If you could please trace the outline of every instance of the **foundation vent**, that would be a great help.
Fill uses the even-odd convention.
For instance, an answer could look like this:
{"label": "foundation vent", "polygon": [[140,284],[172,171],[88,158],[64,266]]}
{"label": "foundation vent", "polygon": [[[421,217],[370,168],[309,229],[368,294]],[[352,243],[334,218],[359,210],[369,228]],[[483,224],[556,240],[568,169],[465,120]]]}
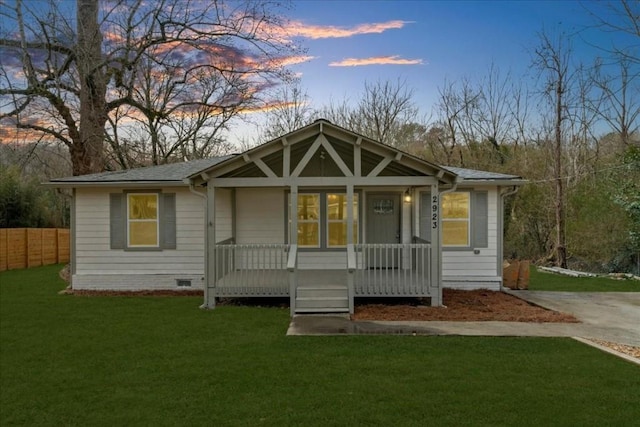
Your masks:
{"label": "foundation vent", "polygon": [[176,279],[176,283],[178,287],[191,287],[191,280],[189,279]]}

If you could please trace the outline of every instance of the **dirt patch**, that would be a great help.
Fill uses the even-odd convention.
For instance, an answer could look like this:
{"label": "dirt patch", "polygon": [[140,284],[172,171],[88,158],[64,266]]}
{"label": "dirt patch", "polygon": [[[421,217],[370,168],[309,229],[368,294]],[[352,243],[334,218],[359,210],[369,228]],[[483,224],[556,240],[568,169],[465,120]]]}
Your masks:
{"label": "dirt patch", "polygon": [[433,307],[426,305],[421,305],[422,301],[418,300],[396,302],[392,299],[386,299],[377,303],[366,303],[356,305],[353,320],[415,321],[496,321],[544,323],[548,322],[563,323],[580,323],[577,319],[571,315],[541,308],[518,298],[502,292],[486,290],[474,290],[470,291],[449,289],[443,289],[443,304],[447,307]]}

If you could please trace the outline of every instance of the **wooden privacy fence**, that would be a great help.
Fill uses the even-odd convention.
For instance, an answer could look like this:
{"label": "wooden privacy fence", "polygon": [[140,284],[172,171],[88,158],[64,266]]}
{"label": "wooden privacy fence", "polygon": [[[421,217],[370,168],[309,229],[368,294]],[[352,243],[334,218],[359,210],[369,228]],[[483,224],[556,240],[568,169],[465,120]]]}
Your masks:
{"label": "wooden privacy fence", "polygon": [[57,229],[53,228],[47,229],[15,228],[10,229],[0,229],[0,271],[33,267],[52,264],[69,262],[70,256],[70,235],[68,229]]}

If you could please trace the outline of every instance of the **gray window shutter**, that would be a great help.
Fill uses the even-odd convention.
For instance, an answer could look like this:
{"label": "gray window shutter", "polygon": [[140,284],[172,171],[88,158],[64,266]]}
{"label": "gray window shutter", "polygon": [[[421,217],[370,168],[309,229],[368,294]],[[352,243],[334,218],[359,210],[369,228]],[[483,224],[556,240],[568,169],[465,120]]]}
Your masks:
{"label": "gray window shutter", "polygon": [[431,192],[421,192],[420,209],[420,235],[419,237],[427,241],[431,241],[431,226],[430,228],[431,220]]}
{"label": "gray window shutter", "polygon": [[473,206],[472,213],[473,217],[472,219],[473,247],[482,248],[488,247],[488,192],[473,192]]}
{"label": "gray window shutter", "polygon": [[110,245],[111,249],[124,249],[126,245],[126,217],[125,219],[126,211],[125,195],[121,193],[110,193]]}
{"label": "gray window shutter", "polygon": [[160,247],[164,249],[176,249],[176,193],[160,193],[161,200],[160,207],[160,222],[161,238]]}

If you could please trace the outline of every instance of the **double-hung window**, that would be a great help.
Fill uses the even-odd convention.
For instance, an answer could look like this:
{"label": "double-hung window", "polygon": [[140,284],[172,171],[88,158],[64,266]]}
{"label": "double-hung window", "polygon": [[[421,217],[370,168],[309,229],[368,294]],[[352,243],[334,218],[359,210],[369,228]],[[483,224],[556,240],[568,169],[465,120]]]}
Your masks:
{"label": "double-hung window", "polygon": [[[348,239],[348,215],[347,194],[326,194],[327,220],[327,247],[346,247]],[[353,226],[352,230],[353,242],[357,244],[358,238],[358,194],[353,194]]]}
{"label": "double-hung window", "polygon": [[159,247],[159,236],[158,193],[129,193],[127,196],[127,247]]}
{"label": "double-hung window", "polygon": [[455,192],[444,194],[442,200],[442,216],[443,246],[460,247],[466,247],[470,246],[470,192]]}
{"label": "double-hung window", "polygon": [[321,213],[320,198],[320,194],[298,194],[297,214],[298,218],[298,245],[301,247],[308,247],[315,248],[320,247],[320,219]]}
{"label": "double-hung window", "polygon": [[[297,234],[299,248],[346,248],[348,237],[348,211],[347,194],[341,193],[318,192],[320,193],[299,193],[297,206],[296,210],[298,227]],[[358,219],[358,194],[354,193],[353,201],[353,218],[354,222],[352,232],[354,244],[358,241],[359,232]],[[291,218],[288,219],[289,241],[291,241]],[[288,211],[291,212],[291,199],[289,194]]]}
{"label": "double-hung window", "polygon": [[[441,215],[442,244],[445,249],[456,250],[468,250],[472,248],[486,248],[489,244],[488,211],[488,192],[476,189],[443,194],[441,198]],[[433,225],[432,204],[433,200],[430,193],[424,192],[421,197],[420,216],[420,237],[430,240]]]}
{"label": "double-hung window", "polygon": [[176,194],[157,191],[132,191],[130,192],[110,193],[109,198],[110,220],[110,249],[153,251],[169,249],[176,249]]}

